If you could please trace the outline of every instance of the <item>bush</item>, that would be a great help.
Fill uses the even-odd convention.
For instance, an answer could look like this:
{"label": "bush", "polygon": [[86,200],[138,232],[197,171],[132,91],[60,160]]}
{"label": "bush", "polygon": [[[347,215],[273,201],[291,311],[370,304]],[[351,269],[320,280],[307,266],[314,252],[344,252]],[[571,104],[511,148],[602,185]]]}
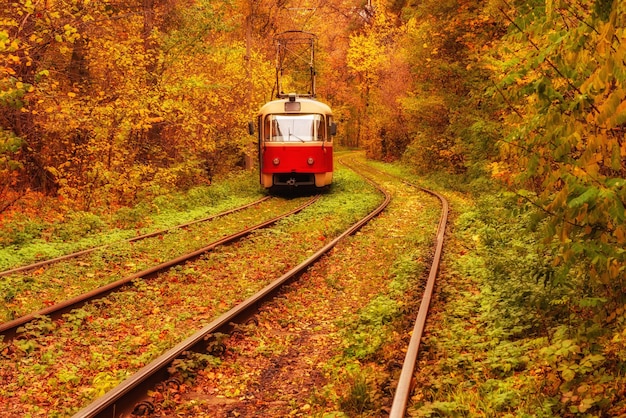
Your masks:
{"label": "bush", "polygon": [[54,232],[62,241],[75,241],[81,238],[94,233],[100,232],[105,228],[106,224],[99,216],[93,213],[84,212],[80,211],[69,214],[69,221],[65,223],[57,225]]}
{"label": "bush", "polygon": [[38,220],[33,220],[24,216],[21,216],[17,219],[2,226],[0,230],[0,246],[6,247],[11,246],[19,246],[27,244],[41,237],[42,233],[46,228],[46,225],[42,222]]}

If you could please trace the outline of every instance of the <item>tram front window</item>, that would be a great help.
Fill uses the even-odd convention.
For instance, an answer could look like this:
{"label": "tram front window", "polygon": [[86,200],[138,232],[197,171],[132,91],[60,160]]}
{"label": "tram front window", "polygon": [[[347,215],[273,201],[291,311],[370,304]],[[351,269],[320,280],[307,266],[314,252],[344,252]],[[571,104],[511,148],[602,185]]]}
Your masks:
{"label": "tram front window", "polygon": [[270,123],[270,141],[281,142],[299,142],[324,141],[324,127],[322,115],[316,114],[308,114],[306,115],[272,115],[268,116]]}

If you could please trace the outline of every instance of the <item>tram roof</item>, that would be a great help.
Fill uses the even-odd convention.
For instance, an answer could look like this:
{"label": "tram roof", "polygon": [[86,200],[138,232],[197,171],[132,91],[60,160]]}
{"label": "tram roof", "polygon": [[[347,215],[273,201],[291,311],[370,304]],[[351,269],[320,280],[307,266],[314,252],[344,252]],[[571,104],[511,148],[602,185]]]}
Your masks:
{"label": "tram roof", "polygon": [[[292,101],[291,98],[280,99],[268,102],[260,108],[259,115],[268,114],[311,113],[332,114],[331,108],[326,104],[310,98],[303,98],[295,96]],[[296,106],[291,111],[286,103],[291,103],[300,103],[300,106]],[[297,111],[296,108],[300,108]]]}

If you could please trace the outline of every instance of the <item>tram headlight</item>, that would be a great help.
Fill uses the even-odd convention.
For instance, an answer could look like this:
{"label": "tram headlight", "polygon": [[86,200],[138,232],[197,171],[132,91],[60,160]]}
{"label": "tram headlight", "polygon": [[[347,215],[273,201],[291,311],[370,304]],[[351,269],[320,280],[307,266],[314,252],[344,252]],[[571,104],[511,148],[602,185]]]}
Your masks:
{"label": "tram headlight", "polygon": [[314,160],[312,157],[309,157],[307,160],[308,165],[313,165],[315,161]]}
{"label": "tram headlight", "polygon": [[279,158],[274,158],[273,160],[273,164],[276,166],[277,166],[281,163],[280,162]]}

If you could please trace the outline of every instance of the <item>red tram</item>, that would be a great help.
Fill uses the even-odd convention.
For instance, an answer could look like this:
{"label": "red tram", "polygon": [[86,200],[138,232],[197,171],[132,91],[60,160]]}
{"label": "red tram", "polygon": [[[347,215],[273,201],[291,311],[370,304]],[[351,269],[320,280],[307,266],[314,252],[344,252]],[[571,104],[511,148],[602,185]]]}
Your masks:
{"label": "red tram", "polygon": [[260,177],[260,183],[265,188],[282,188],[300,186],[312,186],[320,188],[330,185],[333,177],[333,137],[336,133],[336,125],[333,121],[331,108],[327,105],[311,98],[299,97],[295,94],[289,94],[288,97],[266,103],[260,110],[257,118]]}

